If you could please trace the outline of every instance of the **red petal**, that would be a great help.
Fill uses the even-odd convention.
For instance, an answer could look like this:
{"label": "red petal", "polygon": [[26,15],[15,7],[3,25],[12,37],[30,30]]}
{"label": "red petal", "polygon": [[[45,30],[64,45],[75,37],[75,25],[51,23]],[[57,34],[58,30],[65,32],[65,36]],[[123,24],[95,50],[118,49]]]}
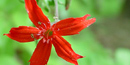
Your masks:
{"label": "red petal", "polygon": [[55,36],[55,38],[53,38],[52,42],[59,57],[60,57],[67,61],[76,65],[78,65],[77,60],[77,59],[82,58],[84,57],[82,56],[77,54],[72,50],[71,46],[65,39],[60,36]]}
{"label": "red petal", "polygon": [[57,34],[65,36],[63,35],[72,35],[77,34],[83,29],[94,23],[96,19],[94,18],[87,20],[85,19],[89,16],[91,15],[88,14],[84,16],[79,18],[70,18],[62,20],[56,23],[52,26],[54,30]]}
{"label": "red petal", "polygon": [[40,37],[40,32],[41,32],[38,28],[27,26],[20,26],[17,28],[11,28],[10,33],[6,34],[3,35],[6,35],[10,38],[19,42],[27,42],[34,41],[34,39],[39,39]]}
{"label": "red petal", "polygon": [[35,26],[36,26],[41,29],[41,27],[45,29],[49,28],[50,26],[50,22],[48,18],[44,15],[41,9],[37,4],[36,0],[25,0],[25,6],[28,13],[29,17]]}
{"label": "red petal", "polygon": [[30,65],[46,65],[48,61],[51,51],[52,44],[50,43],[46,43],[48,42],[44,39],[41,39],[38,44],[30,60],[29,59]]}

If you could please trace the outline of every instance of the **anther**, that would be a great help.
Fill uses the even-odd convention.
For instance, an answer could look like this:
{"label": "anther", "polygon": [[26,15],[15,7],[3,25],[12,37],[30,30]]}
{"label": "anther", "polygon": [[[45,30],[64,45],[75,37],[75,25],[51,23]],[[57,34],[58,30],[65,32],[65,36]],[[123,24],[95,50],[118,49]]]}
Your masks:
{"label": "anther", "polygon": [[34,36],[35,35],[31,34],[31,37],[34,38]]}
{"label": "anther", "polygon": [[41,22],[38,22],[39,25],[41,25]]}

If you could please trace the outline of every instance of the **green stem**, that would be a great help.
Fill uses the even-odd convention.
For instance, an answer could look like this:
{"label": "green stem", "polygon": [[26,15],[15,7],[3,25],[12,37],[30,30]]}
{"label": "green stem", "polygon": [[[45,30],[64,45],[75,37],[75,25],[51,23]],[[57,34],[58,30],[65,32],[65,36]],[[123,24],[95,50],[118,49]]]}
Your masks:
{"label": "green stem", "polygon": [[59,21],[58,10],[58,1],[57,0],[53,0],[55,1],[55,18],[54,16],[55,22],[57,22]]}

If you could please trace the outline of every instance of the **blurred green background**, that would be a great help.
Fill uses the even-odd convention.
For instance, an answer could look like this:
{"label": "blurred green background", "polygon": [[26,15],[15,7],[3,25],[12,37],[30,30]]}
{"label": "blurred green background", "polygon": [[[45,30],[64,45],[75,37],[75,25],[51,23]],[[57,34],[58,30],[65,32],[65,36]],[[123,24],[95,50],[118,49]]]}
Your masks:
{"label": "blurred green background", "polygon": [[[78,60],[79,65],[130,65],[130,0],[71,0],[70,6],[68,10],[65,10],[65,4],[66,0],[61,0],[59,0],[59,13],[60,19],[63,19],[71,17],[80,17],[86,15],[84,14],[89,14],[92,16],[87,18],[91,18],[95,17],[97,19],[96,22],[87,28],[81,31],[80,34],[71,36],[65,36],[64,38],[69,42],[70,42],[75,52],[86,57]],[[29,60],[36,46],[36,42],[22,43],[17,42],[13,40],[12,40],[6,36],[3,36],[4,33],[8,33],[9,31],[12,27],[25,26],[34,26],[30,20],[25,9],[25,5],[23,0],[1,0],[0,3],[0,65],[29,65]],[[53,20],[54,12],[54,1],[52,0],[37,0],[39,5],[43,10],[46,15],[46,17],[47,15],[53,24],[54,18]],[[52,50],[48,65],[74,65],[70,63],[69,63],[57,56],[53,46]],[[66,1],[70,1],[70,0],[68,0]]]}

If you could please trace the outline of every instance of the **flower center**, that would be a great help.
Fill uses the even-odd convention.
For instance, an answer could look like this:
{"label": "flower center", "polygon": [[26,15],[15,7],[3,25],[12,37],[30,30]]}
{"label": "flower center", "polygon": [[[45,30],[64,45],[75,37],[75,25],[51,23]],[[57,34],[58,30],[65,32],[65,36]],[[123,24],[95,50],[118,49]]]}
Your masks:
{"label": "flower center", "polygon": [[53,35],[53,31],[49,29],[50,30],[47,30],[44,34],[46,38],[47,38]]}

